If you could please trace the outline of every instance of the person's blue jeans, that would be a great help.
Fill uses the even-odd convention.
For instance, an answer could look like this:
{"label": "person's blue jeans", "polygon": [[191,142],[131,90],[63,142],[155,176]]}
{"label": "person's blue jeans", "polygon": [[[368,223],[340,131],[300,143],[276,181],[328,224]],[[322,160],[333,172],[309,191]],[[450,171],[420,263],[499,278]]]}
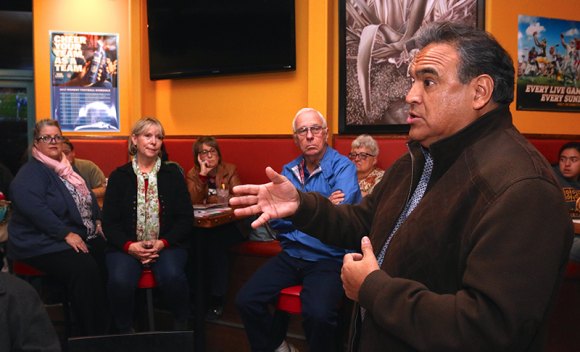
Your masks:
{"label": "person's blue jeans", "polygon": [[[107,289],[115,325],[120,332],[130,331],[133,324],[133,318],[135,293],[143,266],[138,260],[126,253],[118,251],[106,253],[106,261],[108,272],[108,280]],[[150,265],[156,280],[157,286],[162,293],[164,300],[171,311],[176,322],[185,323],[189,317],[189,287],[185,272],[185,267],[187,259],[187,250],[182,248],[166,248],[160,252],[158,260]]]}
{"label": "person's blue jeans", "polygon": [[342,263],[336,260],[330,260],[311,262],[292,257],[283,252],[260,267],[240,290],[236,297],[236,305],[241,315],[252,351],[273,351],[285,338],[287,326],[287,319],[283,321],[282,326],[277,325],[281,320],[277,319],[271,314],[268,306],[276,303],[279,293],[283,288],[299,284],[303,285],[301,295],[303,326],[310,351],[336,351],[339,339],[337,335],[338,313],[341,304],[345,298],[340,275]]}

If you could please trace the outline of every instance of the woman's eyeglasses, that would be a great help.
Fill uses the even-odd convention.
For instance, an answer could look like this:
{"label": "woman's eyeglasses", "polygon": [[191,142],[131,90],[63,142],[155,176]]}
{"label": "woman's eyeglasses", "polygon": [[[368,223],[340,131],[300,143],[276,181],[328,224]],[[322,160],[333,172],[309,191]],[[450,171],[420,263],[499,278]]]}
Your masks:
{"label": "woman's eyeglasses", "polygon": [[213,148],[212,148],[208,150],[203,150],[198,153],[203,157],[209,156],[210,155],[214,156],[217,155],[217,150]]}
{"label": "woman's eyeglasses", "polygon": [[66,137],[59,135],[52,136],[46,135],[35,138],[38,141],[42,141],[43,143],[47,143],[47,144],[52,142],[59,143],[64,141]]}
{"label": "woman's eyeglasses", "polygon": [[363,153],[351,153],[348,155],[349,159],[354,160],[358,158],[361,160],[365,160],[369,157],[374,157],[375,155],[370,154],[362,152]]}

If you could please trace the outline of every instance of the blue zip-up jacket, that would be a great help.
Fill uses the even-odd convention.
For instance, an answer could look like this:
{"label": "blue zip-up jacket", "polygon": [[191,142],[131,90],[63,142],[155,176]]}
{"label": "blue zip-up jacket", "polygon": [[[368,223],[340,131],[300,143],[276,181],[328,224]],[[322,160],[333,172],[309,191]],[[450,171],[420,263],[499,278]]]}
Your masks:
{"label": "blue zip-up jacket", "polygon": [[[345,196],[343,203],[354,204],[359,203],[362,198],[358,183],[355,165],[347,158],[328,145],[320,162],[321,172],[315,172],[308,177],[303,186],[293,169],[298,171],[303,160],[302,155],[287,164],[283,167],[282,174],[286,177],[300,190],[306,192],[317,192],[327,198],[336,190],[341,190]],[[319,240],[305,233],[295,229],[291,221],[283,220],[274,220],[270,222],[272,227],[279,232],[278,238],[284,251],[291,256],[309,261],[317,261],[327,259],[334,259],[341,261],[345,254],[352,251],[338,247],[324,244]]]}

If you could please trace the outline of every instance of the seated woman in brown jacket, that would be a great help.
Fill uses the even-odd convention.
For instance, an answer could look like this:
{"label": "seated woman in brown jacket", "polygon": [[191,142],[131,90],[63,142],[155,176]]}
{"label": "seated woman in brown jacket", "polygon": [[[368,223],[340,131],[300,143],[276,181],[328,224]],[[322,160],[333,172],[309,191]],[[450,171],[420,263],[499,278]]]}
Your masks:
{"label": "seated woman in brown jacket", "polygon": [[[227,202],[227,197],[224,193],[231,194],[233,187],[241,183],[235,164],[222,162],[221,153],[217,140],[210,136],[199,137],[193,147],[194,167],[186,174],[186,181],[192,204],[205,204]],[[223,312],[224,297],[227,290],[228,280],[228,248],[243,241],[250,229],[243,221],[239,221],[208,229],[197,228],[196,236],[201,236],[202,250],[207,269],[206,271],[209,282],[209,291],[210,297],[207,318],[211,320],[217,320]]]}

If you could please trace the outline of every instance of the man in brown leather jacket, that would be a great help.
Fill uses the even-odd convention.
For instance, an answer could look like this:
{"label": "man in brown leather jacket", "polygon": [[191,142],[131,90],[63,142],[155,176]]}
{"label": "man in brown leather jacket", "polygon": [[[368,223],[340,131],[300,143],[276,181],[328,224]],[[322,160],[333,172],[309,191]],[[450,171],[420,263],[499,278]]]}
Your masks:
{"label": "man in brown leather jacket", "polygon": [[296,226],[327,243],[348,247],[361,242],[362,253],[347,254],[344,258],[341,278],[347,296],[357,302],[351,334],[352,351],[542,351],[549,313],[557,295],[567,261],[573,234],[571,222],[563,203],[560,190],[547,162],[513,126],[508,105],[513,101],[514,65],[508,54],[493,37],[478,29],[450,23],[433,23],[425,26],[415,39],[419,50],[409,68],[412,84],[406,98],[409,108],[409,151],[387,171],[381,183],[358,205],[334,205],[316,194],[299,192],[283,177],[269,168],[267,172],[272,182],[263,186],[236,186],[235,193],[247,195],[232,199],[231,204],[249,206],[236,210],[237,214],[261,214],[253,227],[275,217],[290,217]]}

